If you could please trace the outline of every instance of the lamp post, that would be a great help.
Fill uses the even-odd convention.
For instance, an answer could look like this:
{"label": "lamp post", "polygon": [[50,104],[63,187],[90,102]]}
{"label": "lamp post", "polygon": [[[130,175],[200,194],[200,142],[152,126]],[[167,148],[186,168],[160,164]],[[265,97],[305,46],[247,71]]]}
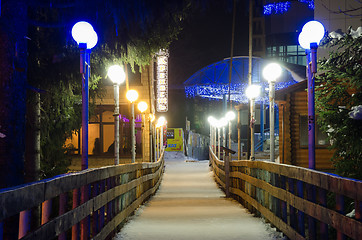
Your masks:
{"label": "lamp post", "polygon": [[[138,106],[137,106],[140,111],[142,115],[142,152],[143,156],[145,156],[145,125],[146,124],[145,111],[147,110],[148,106],[146,102],[142,101],[138,103]],[[144,162],[144,157],[143,159]]]}
{"label": "lamp post", "polygon": [[277,78],[280,77],[281,73],[281,68],[279,64],[275,63],[269,63],[263,70],[263,74],[264,78],[268,80],[269,84],[269,110],[270,132],[270,160],[271,162],[275,162],[275,132],[274,134],[275,126],[274,118],[275,106],[274,100],[275,96],[275,83]]}
{"label": "lamp post", "polygon": [[88,118],[89,92],[89,87],[90,63],[90,56],[91,50],[97,43],[98,39],[97,35],[92,26],[92,25],[87,22],[82,21],[75,24],[72,29],[72,36],[79,46],[80,50],[80,72],[82,75],[82,152],[82,164],[81,169],[83,170],[88,168]]}
{"label": "lamp post", "polygon": [[323,37],[325,33],[324,26],[320,22],[316,21],[310,21],[304,25],[298,39],[301,47],[305,49],[306,53],[307,61],[307,72],[308,82],[307,86],[308,90],[308,147],[309,169],[315,169],[315,101],[314,97],[315,79],[315,74],[317,71],[317,51],[318,45]]}
{"label": "lamp post", "polygon": [[254,138],[255,112],[255,98],[257,98],[259,96],[260,92],[260,86],[256,85],[250,85],[246,90],[246,94],[250,101],[250,119],[251,139],[251,153],[250,160],[255,160],[255,142]]}
{"label": "lamp post", "polygon": [[[153,146],[155,141],[153,139],[155,135],[154,133],[153,122],[155,119],[155,115],[151,113],[149,115],[149,130],[150,128],[149,135],[150,151],[150,160],[152,163],[153,159],[153,155],[155,155],[155,151],[153,151]],[[154,162],[156,162],[155,160]]]}
{"label": "lamp post", "polygon": [[232,130],[231,121],[233,121],[234,120],[236,116],[234,112],[233,111],[229,111],[228,113],[227,111],[226,118],[228,122],[229,127],[228,138],[228,146],[231,150],[231,142]]}
{"label": "lamp post", "polygon": [[135,130],[135,126],[134,107],[134,103],[138,98],[138,92],[135,90],[131,89],[126,93],[126,97],[131,103],[131,142],[132,145],[131,150],[132,159],[131,162],[134,163],[135,163],[136,153],[136,147]]}
{"label": "lamp post", "polygon": [[[224,117],[220,119],[220,123],[222,128],[222,133],[223,147],[226,147],[226,133],[225,128],[228,122],[226,118]],[[223,160],[225,160],[225,151],[223,151]]]}
{"label": "lamp post", "polygon": [[112,65],[108,70],[107,76],[110,78],[114,85],[114,99],[115,103],[114,116],[115,125],[114,144],[114,149],[115,165],[119,165],[119,88],[120,84],[124,82],[125,80],[125,75],[124,71],[122,67],[118,65]]}
{"label": "lamp post", "polygon": [[157,125],[156,123],[156,128],[159,128],[159,141],[158,150],[159,154],[158,157],[162,156],[161,155],[162,148],[163,144],[163,126],[165,125],[166,121],[166,120],[162,115],[158,120]]}
{"label": "lamp post", "polygon": [[[92,25],[87,22],[82,21],[75,24],[72,29],[72,36],[79,46],[80,50],[80,72],[82,75],[82,152],[82,160],[81,169],[84,170],[88,168],[88,126],[89,118],[88,114],[89,110],[89,87],[90,65],[90,56],[91,50],[97,43],[98,39],[97,35],[92,26]],[[88,229],[89,216],[81,221],[81,239],[87,239],[89,235],[89,227]],[[85,203],[88,199],[88,190],[85,186],[81,188],[81,203]],[[76,226],[72,226],[72,232],[73,236],[77,235],[78,230]]]}
{"label": "lamp post", "polygon": [[215,129],[216,121],[217,121],[214,117],[210,116],[208,117],[208,121],[210,125],[210,144],[212,148],[213,152],[215,152],[215,145],[214,136],[216,133]]}

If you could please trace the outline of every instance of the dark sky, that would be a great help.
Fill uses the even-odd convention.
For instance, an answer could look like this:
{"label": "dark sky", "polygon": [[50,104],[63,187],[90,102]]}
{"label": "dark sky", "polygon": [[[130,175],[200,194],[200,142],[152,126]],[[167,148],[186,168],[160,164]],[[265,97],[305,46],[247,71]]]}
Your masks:
{"label": "dark sky", "polygon": [[[169,109],[167,113],[163,114],[168,121],[168,127],[185,127],[185,118],[187,114],[185,103],[185,96],[183,84],[186,80],[196,72],[206,66],[224,59],[230,57],[231,45],[232,17],[232,11],[231,6],[228,6],[226,2],[233,2],[231,1],[218,1],[218,3],[214,3],[210,8],[194,15],[185,23],[184,29],[179,36],[179,39],[173,42],[170,47],[169,70]],[[242,5],[242,0],[237,7],[235,34],[234,56],[248,55],[248,19],[247,10]]]}
{"label": "dark sky", "polygon": [[[185,24],[184,29],[181,33],[178,40],[174,41],[171,45],[170,49],[169,68],[169,83],[171,88],[178,87],[193,74],[207,65],[217,62],[225,58],[230,57],[231,45],[232,13],[231,7],[220,1],[222,3],[215,3],[208,9],[193,15]],[[248,55],[248,17],[245,8],[239,3],[237,7],[237,12],[235,32],[234,56],[243,54]]]}

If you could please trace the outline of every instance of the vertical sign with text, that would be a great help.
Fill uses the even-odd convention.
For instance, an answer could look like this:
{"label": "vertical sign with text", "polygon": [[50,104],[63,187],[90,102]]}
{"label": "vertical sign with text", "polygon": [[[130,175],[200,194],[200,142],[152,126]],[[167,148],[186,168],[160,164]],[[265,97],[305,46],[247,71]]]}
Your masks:
{"label": "vertical sign with text", "polygon": [[168,51],[166,50],[160,50],[158,54],[156,55],[157,57],[157,98],[156,100],[157,112],[167,112],[168,110]]}

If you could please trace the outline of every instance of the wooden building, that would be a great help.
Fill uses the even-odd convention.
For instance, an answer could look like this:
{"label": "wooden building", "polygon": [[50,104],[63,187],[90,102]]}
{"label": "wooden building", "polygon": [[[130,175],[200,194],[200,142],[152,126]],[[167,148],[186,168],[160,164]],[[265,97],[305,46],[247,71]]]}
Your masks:
{"label": "wooden building", "polygon": [[[305,80],[286,88],[276,91],[275,100],[278,105],[279,111],[279,153],[280,163],[289,164],[304,167],[308,167],[308,115],[307,92],[307,81]],[[316,169],[321,170],[325,170],[327,171],[333,169],[331,158],[334,152],[328,149],[329,143],[326,134],[321,132],[317,124],[316,125],[316,144],[315,155]],[[318,113],[316,110],[316,118],[318,118]]]}

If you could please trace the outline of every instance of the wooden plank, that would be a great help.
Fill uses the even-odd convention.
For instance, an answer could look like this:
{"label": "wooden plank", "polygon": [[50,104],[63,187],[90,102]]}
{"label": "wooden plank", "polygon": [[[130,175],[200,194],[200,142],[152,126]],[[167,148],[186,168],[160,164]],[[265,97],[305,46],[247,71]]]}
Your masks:
{"label": "wooden plank", "polygon": [[44,181],[37,182],[26,185],[20,186],[10,189],[2,189],[0,193],[0,204],[1,208],[0,215],[0,222],[7,218],[12,216],[22,211],[30,209],[33,207],[38,206],[45,200],[44,195]]}

